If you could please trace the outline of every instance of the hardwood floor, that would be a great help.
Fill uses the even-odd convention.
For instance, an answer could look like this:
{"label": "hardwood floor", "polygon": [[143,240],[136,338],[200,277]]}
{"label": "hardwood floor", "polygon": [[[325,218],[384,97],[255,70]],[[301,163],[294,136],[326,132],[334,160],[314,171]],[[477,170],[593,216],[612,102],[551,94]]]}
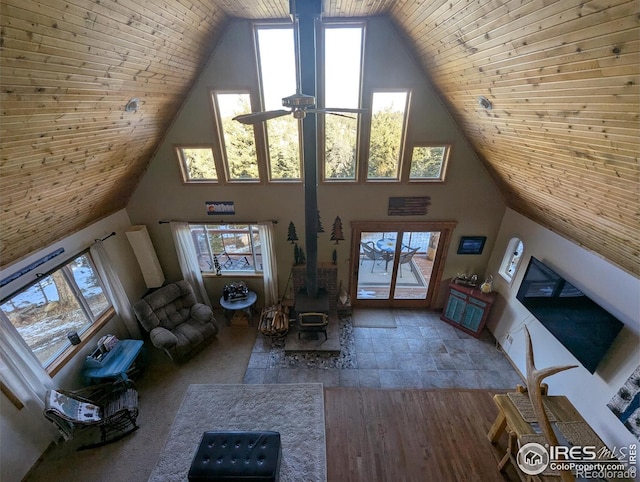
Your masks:
{"label": "hardwood floor", "polygon": [[497,464],[506,443],[501,443],[495,448],[488,440],[486,434],[498,412],[492,398],[497,391],[475,390],[428,390],[358,389],[337,387],[325,389],[325,408],[328,481],[377,481],[408,481],[423,482],[427,480],[442,481],[504,481],[512,478],[499,473]]}

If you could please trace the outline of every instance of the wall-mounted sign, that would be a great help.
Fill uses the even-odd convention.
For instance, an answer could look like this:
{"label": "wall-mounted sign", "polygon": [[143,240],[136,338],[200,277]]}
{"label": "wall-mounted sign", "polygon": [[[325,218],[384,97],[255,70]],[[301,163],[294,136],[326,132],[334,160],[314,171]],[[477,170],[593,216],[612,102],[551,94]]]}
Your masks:
{"label": "wall-mounted sign", "polygon": [[209,215],[235,215],[235,207],[233,201],[205,201],[207,213]]}
{"label": "wall-mounted sign", "polygon": [[427,214],[428,205],[431,205],[429,196],[424,196],[420,197],[389,197],[388,214],[390,216],[422,215]]}

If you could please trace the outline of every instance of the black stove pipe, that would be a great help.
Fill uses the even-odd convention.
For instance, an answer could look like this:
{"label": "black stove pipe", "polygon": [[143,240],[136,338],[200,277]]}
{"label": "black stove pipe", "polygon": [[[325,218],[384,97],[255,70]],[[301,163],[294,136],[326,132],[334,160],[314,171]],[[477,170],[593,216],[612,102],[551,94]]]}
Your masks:
{"label": "black stove pipe", "polygon": [[[303,125],[302,147],[304,171],[305,223],[306,268],[306,291],[309,296],[316,297],[318,289],[318,279],[317,275],[318,261],[318,249],[317,245],[318,227],[317,177],[317,161],[318,155],[317,148],[317,113],[308,113],[302,121]],[[321,0],[291,0],[291,7],[298,19],[297,27],[299,55],[299,68],[301,92],[316,97],[316,23],[320,20],[321,10]]]}

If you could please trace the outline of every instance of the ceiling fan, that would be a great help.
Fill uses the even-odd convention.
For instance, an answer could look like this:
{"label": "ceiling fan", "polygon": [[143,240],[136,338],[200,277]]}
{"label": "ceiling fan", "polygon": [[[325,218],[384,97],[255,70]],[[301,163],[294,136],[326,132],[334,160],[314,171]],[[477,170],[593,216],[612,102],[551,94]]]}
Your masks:
{"label": "ceiling fan", "polygon": [[300,23],[298,14],[296,11],[296,0],[290,0],[291,11],[294,24],[294,35],[295,51],[298,58],[296,63],[298,71],[296,77],[297,88],[296,93],[290,96],[282,98],[282,106],[289,108],[289,110],[283,109],[274,110],[237,115],[232,119],[244,124],[257,124],[272,119],[290,114],[296,119],[304,119],[307,113],[331,114],[346,117],[351,117],[343,114],[355,114],[367,112],[363,109],[353,108],[316,108],[316,98],[312,95],[302,94],[300,86],[300,79],[301,75],[299,71],[301,63],[300,54]]}
{"label": "ceiling fan", "polygon": [[282,99],[282,106],[290,108],[290,110],[282,109],[260,112],[238,115],[232,119],[245,124],[256,124],[271,119],[290,114],[296,119],[304,119],[307,113],[331,114],[340,116],[349,117],[341,113],[350,113],[354,114],[367,112],[363,109],[351,108],[315,108],[316,100],[314,96],[297,93]]}

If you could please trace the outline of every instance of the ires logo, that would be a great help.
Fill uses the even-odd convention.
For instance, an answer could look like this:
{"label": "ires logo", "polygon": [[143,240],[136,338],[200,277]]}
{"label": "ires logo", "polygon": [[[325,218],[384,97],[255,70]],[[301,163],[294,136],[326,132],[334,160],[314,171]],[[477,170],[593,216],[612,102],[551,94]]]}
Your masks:
{"label": "ires logo", "polygon": [[595,446],[573,446],[569,447],[565,446],[549,446],[547,450],[549,454],[549,458],[554,461],[564,460],[579,461],[595,461],[597,458],[597,450]]}
{"label": "ires logo", "polygon": [[588,479],[635,478],[636,474],[637,448],[636,444],[632,444],[627,447],[611,450],[605,447],[599,449],[594,446],[551,446],[534,443],[527,443],[519,449],[516,459],[517,465],[526,475],[537,475],[543,473],[547,468],[553,471],[570,471],[577,477]]}

